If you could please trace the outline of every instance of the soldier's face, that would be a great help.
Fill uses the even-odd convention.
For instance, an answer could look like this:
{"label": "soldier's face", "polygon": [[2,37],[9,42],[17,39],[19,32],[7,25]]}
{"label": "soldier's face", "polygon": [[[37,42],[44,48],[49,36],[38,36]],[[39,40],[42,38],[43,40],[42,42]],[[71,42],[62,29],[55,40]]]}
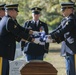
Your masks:
{"label": "soldier's face", "polygon": [[16,18],[16,17],[18,14],[19,13],[15,10],[13,10],[13,17]]}
{"label": "soldier's face", "polygon": [[3,17],[5,15],[5,11],[4,10],[0,10],[0,17]]}
{"label": "soldier's face", "polygon": [[10,16],[15,19],[16,19],[16,17],[18,14],[19,13],[15,10],[10,10],[8,11]]}
{"label": "soldier's face", "polygon": [[62,11],[62,15],[65,17],[69,16],[68,15],[68,9],[64,9],[66,10]]}
{"label": "soldier's face", "polygon": [[70,15],[70,14],[74,12],[72,8],[66,8],[62,13],[64,17],[66,17]]}
{"label": "soldier's face", "polygon": [[32,13],[32,16],[34,20],[38,20],[40,16],[40,14],[36,14]]}

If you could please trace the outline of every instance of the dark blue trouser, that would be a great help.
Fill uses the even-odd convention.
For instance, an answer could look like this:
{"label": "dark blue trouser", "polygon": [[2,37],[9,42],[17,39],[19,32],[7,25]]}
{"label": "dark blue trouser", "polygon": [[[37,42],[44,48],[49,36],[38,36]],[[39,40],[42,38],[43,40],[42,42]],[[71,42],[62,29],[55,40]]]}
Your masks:
{"label": "dark blue trouser", "polygon": [[0,69],[0,73],[1,71],[0,75],[9,75],[9,61],[8,60],[1,57],[0,58],[0,63],[1,61],[0,66],[1,64]]}
{"label": "dark blue trouser", "polygon": [[31,55],[26,54],[26,61],[35,60],[43,60],[43,57],[44,55],[37,56]]}
{"label": "dark blue trouser", "polygon": [[75,64],[74,59],[74,55],[69,55],[71,56],[67,56],[65,57],[66,63],[66,69],[67,75],[75,75]]}

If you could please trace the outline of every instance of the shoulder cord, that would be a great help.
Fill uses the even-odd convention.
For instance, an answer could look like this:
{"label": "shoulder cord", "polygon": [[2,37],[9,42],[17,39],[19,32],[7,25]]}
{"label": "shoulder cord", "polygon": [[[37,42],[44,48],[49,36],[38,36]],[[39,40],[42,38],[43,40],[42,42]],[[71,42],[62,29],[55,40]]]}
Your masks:
{"label": "shoulder cord", "polygon": [[9,21],[10,17],[8,17],[6,23],[6,29],[9,33],[11,31],[9,31],[7,26],[8,22],[8,19]]}

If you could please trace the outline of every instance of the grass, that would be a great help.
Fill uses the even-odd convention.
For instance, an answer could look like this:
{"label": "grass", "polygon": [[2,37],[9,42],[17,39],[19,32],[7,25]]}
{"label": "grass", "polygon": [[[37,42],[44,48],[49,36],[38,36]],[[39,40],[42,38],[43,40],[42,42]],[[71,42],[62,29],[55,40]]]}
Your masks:
{"label": "grass", "polygon": [[57,75],[66,75],[65,61],[63,56],[62,58],[60,55],[61,44],[51,43],[49,47],[49,52],[46,57],[45,59],[44,57],[44,61],[46,61],[50,63],[56,68],[58,72]]}
{"label": "grass", "polygon": [[[61,44],[54,43],[50,43],[49,49],[49,53],[47,55],[45,59],[44,57],[44,61],[46,61],[50,63],[56,68],[58,72],[57,75],[66,75],[65,62],[64,57],[61,57],[60,54]],[[19,51],[18,49],[16,53],[20,55],[18,55],[16,56],[18,57],[17,60],[18,60],[22,57],[23,56],[19,54],[18,50]],[[18,56],[19,56],[21,57],[19,58]]]}

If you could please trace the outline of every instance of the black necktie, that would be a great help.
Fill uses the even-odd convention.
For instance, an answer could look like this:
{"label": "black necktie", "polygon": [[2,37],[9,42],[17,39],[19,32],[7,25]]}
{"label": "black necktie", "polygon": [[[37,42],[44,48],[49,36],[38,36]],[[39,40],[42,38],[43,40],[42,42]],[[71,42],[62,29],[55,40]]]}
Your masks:
{"label": "black necktie", "polygon": [[37,27],[37,22],[35,21],[34,25],[35,23],[35,27]]}

